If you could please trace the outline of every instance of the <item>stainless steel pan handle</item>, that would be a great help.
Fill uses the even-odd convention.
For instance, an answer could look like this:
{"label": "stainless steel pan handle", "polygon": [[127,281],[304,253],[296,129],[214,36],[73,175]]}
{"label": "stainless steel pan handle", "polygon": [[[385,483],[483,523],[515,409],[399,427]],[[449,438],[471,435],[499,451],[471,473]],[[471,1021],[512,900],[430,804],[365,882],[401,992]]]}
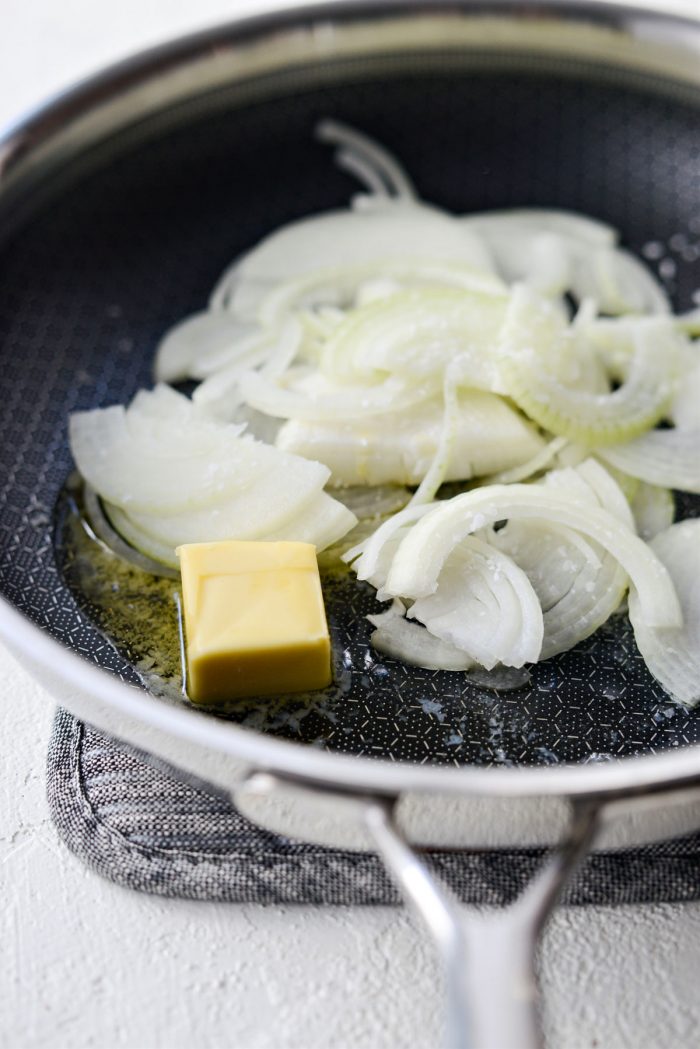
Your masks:
{"label": "stainless steel pan handle", "polygon": [[518,899],[509,906],[468,914],[450,891],[441,885],[419,854],[407,842],[394,823],[391,802],[366,802],[365,821],[377,849],[408,902],[421,917],[433,936],[445,966],[447,989],[447,1016],[445,1038],[446,1049],[538,1049],[542,1044],[534,963],[539,936],[570,875],[590,847],[598,826],[598,804],[588,801],[573,803],[570,830],[561,846],[550,856]]}
{"label": "stainless steel pan handle", "polygon": [[[327,826],[319,838],[314,832],[316,815],[331,812],[342,828],[343,839],[354,824],[353,840],[373,845],[410,906],[422,918],[432,936],[445,968],[447,988],[447,1013],[445,1035],[446,1049],[539,1049],[542,1043],[535,972],[535,954],[540,934],[570,875],[591,846],[598,827],[602,803],[596,796],[572,800],[570,826],[561,844],[552,852],[518,899],[508,906],[469,912],[437,878],[421,854],[409,844],[396,823],[396,797],[363,794],[257,772],[250,775],[234,793],[234,803],[252,820],[261,814],[251,807],[251,799],[274,799],[284,807],[284,821],[289,826],[305,825],[306,835],[330,845]],[[297,811],[293,819],[290,806]]]}

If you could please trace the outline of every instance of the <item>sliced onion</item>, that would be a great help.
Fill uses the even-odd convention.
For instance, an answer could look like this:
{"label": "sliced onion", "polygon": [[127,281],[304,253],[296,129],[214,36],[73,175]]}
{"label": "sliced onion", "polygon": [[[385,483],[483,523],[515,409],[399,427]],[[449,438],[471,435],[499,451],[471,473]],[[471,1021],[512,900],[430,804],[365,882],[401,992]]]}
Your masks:
{"label": "sliced onion", "polygon": [[391,285],[393,292],[415,288],[462,289],[475,295],[497,295],[505,292],[505,286],[495,275],[464,263],[430,258],[425,255],[403,258],[383,254],[360,266],[347,264],[334,269],[325,268],[308,272],[301,276],[277,283],[261,297],[258,306],[258,318],[265,327],[277,325],[295,310],[314,308],[345,309],[365,304],[367,285],[381,281],[384,286],[384,298]]}
{"label": "sliced onion", "polygon": [[537,594],[544,614],[557,605],[568,593],[575,579],[587,568],[590,578],[599,572],[603,557],[598,547],[572,529],[542,520],[511,520],[499,531],[489,530],[489,542],[511,558],[527,575]]}
{"label": "sliced onion", "polygon": [[370,581],[376,578],[378,572],[384,575],[384,567],[387,572],[396,548],[398,547],[397,537],[401,532],[401,538],[405,534],[402,529],[408,530],[413,524],[428,513],[433,507],[429,504],[414,504],[403,509],[383,523],[371,536],[360,544],[348,550],[342,558],[347,563],[356,562],[353,567],[359,579]]}
{"label": "sliced onion", "polygon": [[69,427],[71,447],[79,472],[104,499],[127,510],[161,515],[194,512],[206,513],[207,509],[237,493],[243,499],[250,488],[272,472],[284,474],[289,488],[302,497],[322,488],[329,476],[327,468],[240,436],[240,428],[197,419],[184,427],[179,419],[147,418],[142,415],[130,415],[122,406],[72,414]]}
{"label": "sliced onion", "polygon": [[366,267],[385,257],[388,244],[395,259],[428,258],[447,263],[461,263],[487,273],[493,272],[490,256],[479,238],[439,209],[408,200],[395,200],[366,211],[338,210],[310,216],[287,225],[269,235],[224,274],[213,292],[211,303],[213,307],[229,309],[239,318],[254,320],[262,300],[274,285],[303,276],[311,271],[335,270],[346,267]]}
{"label": "sliced onion", "polygon": [[546,445],[531,458],[521,465],[497,473],[487,478],[485,483],[492,484],[509,484],[526,480],[550,465],[564,449],[568,443],[567,437],[556,437]]}
{"label": "sliced onion", "polygon": [[[542,611],[536,593],[526,575],[513,560],[494,547],[473,536],[466,536],[450,554],[439,575],[435,592],[417,599],[407,614],[421,622],[435,635],[464,651],[482,666],[491,669],[498,664],[517,667],[538,660],[542,646],[543,630]],[[495,599],[495,606],[485,604],[480,596],[485,591]]]}
{"label": "sliced onion", "polygon": [[[278,448],[322,462],[330,468],[334,484],[342,485],[420,484],[436,455],[444,419],[444,405],[439,397],[431,397],[407,411],[392,411],[355,419],[318,420],[293,419],[282,425],[277,438]],[[463,390],[458,394],[458,412],[454,419],[453,451],[444,476],[445,480],[463,480],[510,468],[539,454],[545,443],[535,429],[503,399],[487,392]]]}
{"label": "sliced onion", "polygon": [[598,220],[570,211],[555,209],[531,208],[501,209],[483,213],[475,212],[462,217],[462,221],[472,226],[482,235],[500,231],[504,237],[514,228],[537,232],[552,232],[575,240],[592,248],[601,247],[614,247],[617,241],[616,231],[608,225]]}
{"label": "sliced onion", "polygon": [[369,640],[375,650],[394,659],[428,669],[463,671],[470,669],[474,663],[466,654],[455,647],[431,635],[428,630],[417,623],[407,621],[403,616],[401,602],[395,601],[387,612],[366,617],[376,627]]}
{"label": "sliced onion", "polygon": [[314,544],[319,552],[324,550],[336,543],[354,528],[358,519],[352,511],[326,492],[320,492],[298,515],[288,520],[276,529],[267,529],[261,537],[266,540],[306,542]]}
{"label": "sliced onion", "polygon": [[651,324],[636,334],[636,347],[625,382],[612,393],[596,393],[565,382],[561,376],[562,360],[574,360],[571,339],[556,321],[547,302],[536,300],[525,288],[518,288],[513,296],[503,331],[501,371],[510,395],[531,418],[553,432],[590,445],[605,444],[626,439],[646,430],[660,419],[673,393],[676,379],[674,350],[676,342],[669,340],[662,353],[658,344],[668,332],[668,326],[661,320],[656,330]]}
{"label": "sliced onion", "polygon": [[599,505],[608,512],[612,514],[632,531],[636,530],[635,520],[629,503],[620,486],[607,470],[599,462],[589,457],[575,468],[576,472],[590,487]]}
{"label": "sliced onion", "polygon": [[354,311],[333,333],[323,349],[320,368],[330,377],[350,382],[380,376],[382,372],[396,373],[420,380],[435,375],[440,379],[445,369],[459,355],[462,361],[463,384],[488,390],[499,389],[495,352],[508,301],[502,294],[475,294],[462,289],[442,288],[403,291]]}
{"label": "sliced onion", "polygon": [[392,193],[397,197],[409,200],[416,200],[417,194],[408,175],[396,159],[382,146],[368,136],[337,120],[323,119],[316,124],[315,134],[320,141],[340,146],[342,151],[335,158],[340,162],[345,154],[353,155],[365,163],[370,171],[374,173],[374,178],[368,188],[376,192],[376,179],[386,193]]}
{"label": "sliced onion", "polygon": [[357,419],[390,411],[406,411],[435,395],[436,390],[436,380],[419,383],[407,381],[394,375],[377,385],[328,388],[319,394],[304,393],[287,389],[255,372],[247,372],[240,378],[239,387],[242,398],[253,408],[276,417],[308,420]]}
{"label": "sliced onion", "polygon": [[424,504],[433,502],[439,489],[450,473],[450,468],[455,459],[455,443],[460,414],[460,405],[456,385],[453,375],[452,366],[448,364],[444,372],[443,394],[444,408],[441,429],[434,456],[417,489],[410,500],[412,504]]}
{"label": "sliced onion", "polygon": [[657,626],[676,626],[681,620],[681,613],[673,586],[665,569],[646,544],[608,512],[539,486],[518,485],[504,486],[495,485],[459,495],[434,507],[422,520],[417,522],[403,541],[392,563],[385,589],[388,594],[409,598],[417,598],[435,592],[441,569],[451,552],[465,536],[495,522],[512,518],[541,518],[568,526],[592,538],[617,559],[637,589],[643,610],[650,624]]}
{"label": "sliced onion", "polygon": [[651,484],[700,494],[700,430],[661,429],[649,432],[627,443],[611,445],[597,450],[597,454],[607,463],[632,476]]}
{"label": "sliced onion", "polygon": [[142,571],[162,577],[175,579],[180,577],[179,567],[173,551],[158,544],[147,551],[141,543],[132,541],[137,537],[128,535],[126,531],[122,531],[112,519],[111,511],[113,508],[117,515],[126,516],[117,508],[103,507],[98,495],[87,483],[84,487],[84,506],[88,524],[98,539],[118,557]]}
{"label": "sliced onion", "polygon": [[614,558],[573,530],[544,521],[512,520],[503,529],[495,533],[491,541],[513,559],[523,570],[532,584],[543,610],[544,633],[540,659],[546,659],[572,647],[592,634],[619,606],[627,586],[627,577]]}
{"label": "sliced onion", "polygon": [[[108,520],[115,531],[135,551],[146,559],[147,563],[153,562],[157,565],[163,566],[169,574],[179,577],[179,560],[175,551],[175,545],[162,542],[142,530],[124,510],[112,504],[105,503],[105,512]],[[126,558],[134,563],[131,556]],[[146,568],[142,563],[139,567]]]}
{"label": "sliced onion", "polygon": [[675,427],[681,430],[700,430],[700,358],[696,358],[684,373],[670,408],[669,417]]}
{"label": "sliced onion", "polygon": [[217,360],[247,353],[250,338],[258,333],[255,325],[239,321],[224,312],[207,311],[192,315],[168,330],[158,346],[154,366],[154,373],[157,380],[170,383],[201,375],[203,363],[211,358]]}
{"label": "sliced onion", "polygon": [[631,508],[635,519],[636,529],[641,538],[648,542],[658,534],[668,529],[673,523],[675,512],[675,507],[672,493],[669,489],[652,485],[643,482],[638,484],[631,502]]}
{"label": "sliced onion", "polygon": [[685,704],[694,705],[700,700],[700,519],[690,519],[674,525],[657,535],[651,542],[651,548],[665,566],[675,586],[683,613],[683,626],[678,629],[655,629],[648,619],[637,595],[631,592],[629,600],[629,614],[638,648],[652,674],[672,697]]}

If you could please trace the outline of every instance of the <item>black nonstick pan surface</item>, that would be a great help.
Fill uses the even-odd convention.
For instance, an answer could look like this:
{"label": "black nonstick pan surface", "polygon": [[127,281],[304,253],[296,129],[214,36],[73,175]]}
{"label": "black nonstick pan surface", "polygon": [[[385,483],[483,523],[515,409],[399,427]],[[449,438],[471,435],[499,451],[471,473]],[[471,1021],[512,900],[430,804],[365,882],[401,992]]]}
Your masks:
{"label": "black nonstick pan surface", "polygon": [[[527,205],[573,209],[614,224],[626,244],[662,275],[677,309],[688,309],[700,280],[700,93],[651,77],[541,59],[517,63],[447,53],[336,71],[334,77],[307,75],[224,92],[139,124],[67,165],[40,193],[0,248],[0,593],[54,637],[127,682],[153,688],[160,667],[146,628],[124,638],[94,600],[88,571],[78,571],[70,537],[75,495],[65,489],[72,467],[66,436],[66,417],[73,410],[128,401],[140,386],[150,385],[153,350],[166,327],[203,306],[223,267],[265,234],[290,219],[345,204],[355,188],[313,136],[315,121],[328,115],[355,125],[385,144],[403,161],[424,199],[458,212]],[[242,703],[226,715],[248,727],[324,750],[410,762],[455,765],[531,765],[598,761],[700,743],[700,714],[673,703],[646,671],[625,616],[616,617],[578,648],[532,668],[530,682],[511,693],[478,687],[459,674],[421,670],[381,657],[370,649],[367,613],[378,609],[371,589],[347,577],[327,582],[327,604],[334,646],[335,684],[323,694]],[[170,591],[149,579],[118,580],[123,608],[148,607],[175,624],[176,608]],[[170,665],[164,702],[177,695],[178,665]],[[679,515],[698,515],[700,499],[678,499]]]}

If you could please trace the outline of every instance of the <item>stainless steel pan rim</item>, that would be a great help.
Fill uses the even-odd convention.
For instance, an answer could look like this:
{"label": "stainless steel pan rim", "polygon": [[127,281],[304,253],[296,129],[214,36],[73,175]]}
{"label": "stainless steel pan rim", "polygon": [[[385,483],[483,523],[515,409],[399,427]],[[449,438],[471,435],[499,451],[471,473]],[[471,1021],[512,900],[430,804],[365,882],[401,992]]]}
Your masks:
{"label": "stainless steel pan rim", "polygon": [[[171,706],[144,692],[128,686],[90,664],[36,627],[5,600],[0,598],[0,631],[11,648],[28,662],[60,677],[67,687],[92,695],[97,703],[125,717],[243,762],[249,766],[321,786],[331,784],[354,791],[392,795],[404,791],[439,792],[448,794],[508,797],[629,795],[680,786],[700,777],[700,745],[662,754],[628,758],[602,764],[541,768],[460,767],[450,768],[404,764],[347,755],[324,753],[293,742],[270,738],[188,708]],[[100,723],[97,706],[94,719]]]}

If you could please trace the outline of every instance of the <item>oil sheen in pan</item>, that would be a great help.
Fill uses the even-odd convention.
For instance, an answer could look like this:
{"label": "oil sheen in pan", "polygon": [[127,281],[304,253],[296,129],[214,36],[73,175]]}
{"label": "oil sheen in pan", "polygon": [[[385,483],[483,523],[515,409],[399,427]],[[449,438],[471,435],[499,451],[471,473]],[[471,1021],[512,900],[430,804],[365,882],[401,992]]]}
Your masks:
{"label": "oil sheen in pan", "polygon": [[[261,731],[323,749],[399,760],[445,764],[546,764],[609,760],[629,752],[700,741],[700,715],[672,702],[645,669],[625,614],[614,615],[594,636],[567,653],[531,668],[529,683],[508,693],[478,686],[461,673],[423,670],[381,656],[369,646],[371,627],[365,616],[379,608],[372,588],[356,581],[340,563],[321,572],[333,648],[334,684],[316,693],[240,700],[214,712]],[[57,560],[64,579],[81,608],[113,646],[136,668],[146,689],[176,702],[188,702],[184,694],[178,582],[152,575],[121,560],[95,537],[84,515],[79,494],[67,487],[59,500],[55,535]],[[696,512],[695,499],[687,499],[679,509],[682,517]]]}

